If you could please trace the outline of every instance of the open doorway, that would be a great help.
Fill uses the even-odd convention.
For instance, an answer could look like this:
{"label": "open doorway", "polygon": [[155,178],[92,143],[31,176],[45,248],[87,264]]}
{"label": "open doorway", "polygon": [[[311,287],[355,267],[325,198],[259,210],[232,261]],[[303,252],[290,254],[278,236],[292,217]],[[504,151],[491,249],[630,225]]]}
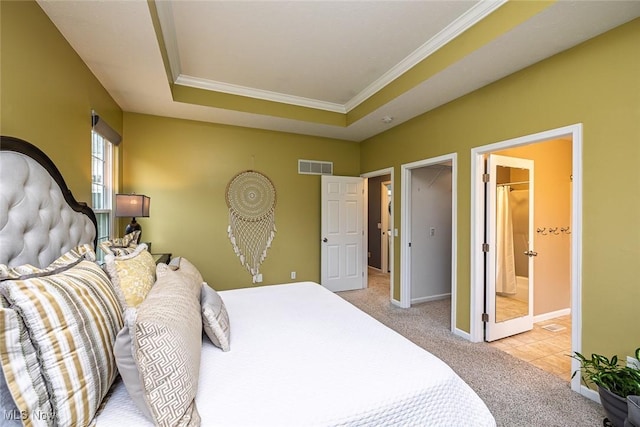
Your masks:
{"label": "open doorway", "polygon": [[[495,154],[530,159],[535,162],[535,173],[531,178],[535,185],[535,213],[532,219],[532,232],[526,238],[528,256],[536,254],[533,270],[529,272],[528,285],[532,287],[534,325],[549,327],[535,337],[523,337],[522,341],[532,343],[542,336],[552,337],[556,333],[570,329],[570,346],[557,353],[566,355],[558,358],[565,366],[567,379],[576,368],[574,361],[566,356],[574,351],[580,351],[581,304],[580,300],[581,224],[581,148],[582,128],[579,124],[472,149],[472,229],[471,312],[470,336],[472,341],[485,341],[485,324],[489,325],[497,319],[495,308],[486,302],[491,298],[502,298],[509,301],[509,296],[488,294],[486,285],[492,279],[487,274],[488,268],[486,251],[490,250],[486,233],[488,209],[485,205],[484,167],[487,156]],[[572,390],[582,392],[578,377],[571,381]],[[551,351],[543,349],[544,345],[537,345],[543,351]],[[561,345],[560,337],[554,344]]]}
{"label": "open doorway", "polygon": [[[496,321],[508,314],[519,315],[516,308],[521,306],[523,301],[530,302],[532,323],[528,330],[504,335],[508,337],[491,342],[493,346],[570,382],[571,373],[571,359],[566,356],[571,353],[571,238],[572,144],[570,138],[565,137],[497,151],[489,154],[509,157],[531,162],[536,165],[529,184],[501,185],[500,190],[510,189],[504,196],[509,202],[508,216],[513,220],[509,235],[512,242],[513,292],[502,292],[496,296]],[[521,207],[526,201],[533,214],[527,215]],[[528,188],[533,193],[530,200],[526,200]],[[509,240],[503,231],[501,241]],[[534,297],[527,301],[528,294]]]}
{"label": "open doorway", "polygon": [[366,179],[366,190],[367,230],[366,234],[367,240],[367,258],[366,267],[368,283],[373,282],[379,287],[383,286],[388,290],[390,301],[394,303],[394,282],[393,278],[394,262],[394,236],[395,232],[393,218],[393,168],[388,168],[361,175]]}
{"label": "open doorway", "polygon": [[457,155],[454,153],[443,156],[402,165],[402,232],[401,257],[402,263],[401,278],[402,288],[400,306],[407,308],[413,304],[447,298],[451,300],[451,329],[455,329],[456,271],[456,195]]}

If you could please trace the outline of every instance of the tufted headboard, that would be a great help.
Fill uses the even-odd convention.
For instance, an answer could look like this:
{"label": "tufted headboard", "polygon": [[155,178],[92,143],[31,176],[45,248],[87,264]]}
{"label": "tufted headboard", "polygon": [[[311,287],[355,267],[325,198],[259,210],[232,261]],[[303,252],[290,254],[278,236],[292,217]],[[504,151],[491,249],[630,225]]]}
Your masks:
{"label": "tufted headboard", "polygon": [[47,266],[61,255],[80,244],[91,243],[96,247],[97,229],[95,214],[87,205],[76,201],[57,168],[44,152],[28,142],[16,138],[3,136],[0,139],[0,264],[11,266],[30,264],[42,268]]}

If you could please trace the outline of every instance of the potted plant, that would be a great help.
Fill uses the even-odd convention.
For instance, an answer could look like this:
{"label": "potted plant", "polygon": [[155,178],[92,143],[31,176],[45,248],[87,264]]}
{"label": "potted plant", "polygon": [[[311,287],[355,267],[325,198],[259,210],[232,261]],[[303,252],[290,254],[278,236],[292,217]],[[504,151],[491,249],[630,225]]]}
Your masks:
{"label": "potted plant", "polygon": [[[596,384],[606,416],[615,427],[624,427],[624,422],[628,412],[627,405],[627,396],[635,396],[640,395],[640,370],[634,367],[620,364],[617,355],[610,358],[597,354],[592,354],[589,359],[576,351],[572,357],[580,362],[583,382],[588,386],[592,384]],[[635,357],[640,360],[640,347],[635,352]],[[572,378],[579,372],[575,371]]]}

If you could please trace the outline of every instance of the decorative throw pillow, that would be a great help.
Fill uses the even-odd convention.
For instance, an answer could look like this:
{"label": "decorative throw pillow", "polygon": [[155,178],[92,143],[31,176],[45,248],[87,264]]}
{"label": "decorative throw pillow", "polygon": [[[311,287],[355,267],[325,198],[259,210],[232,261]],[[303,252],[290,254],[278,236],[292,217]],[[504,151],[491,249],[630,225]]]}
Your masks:
{"label": "decorative throw pillow", "polygon": [[[40,419],[50,425],[54,419],[49,415],[53,413],[44,379],[40,370],[35,348],[28,335],[27,329],[22,319],[15,310],[11,309],[7,300],[0,294],[0,366],[10,364],[13,369],[7,369],[6,375],[12,383],[21,388],[21,392],[17,396],[21,410],[19,410],[6,382],[4,369],[0,369],[0,409],[4,411],[4,421],[9,424],[22,425],[22,418],[28,414],[37,414]],[[12,267],[0,264],[0,281],[24,279],[63,271],[74,266],[84,259],[95,261],[95,253],[91,245],[86,244],[77,247],[62,255],[45,268],[41,268],[28,264]],[[26,382],[16,381],[16,376],[21,379],[30,379]]]}
{"label": "decorative throw pillow", "polygon": [[[203,283],[204,281],[202,276],[198,269],[189,261],[183,257],[176,257],[171,260],[168,265],[169,269],[181,272],[181,274],[189,276],[192,280],[199,283]],[[157,272],[161,274],[162,268]]]}
{"label": "decorative throw pillow", "polygon": [[133,253],[126,255],[117,257],[113,255],[107,255],[105,258],[105,267],[123,307],[136,307],[143,301],[151,289],[156,279],[156,265],[152,255],[147,250],[146,244],[139,244]]}
{"label": "decorative throw pillow", "polygon": [[72,249],[55,260],[48,266],[44,268],[39,268],[35,266],[28,264],[13,267],[9,267],[0,263],[0,281],[12,279],[23,279],[44,274],[51,274],[57,271],[66,269],[78,263],[82,260],[96,261],[96,255],[91,245],[85,244]]}
{"label": "decorative throw pillow", "polygon": [[[40,372],[35,350],[28,336],[24,324],[16,312],[8,307],[8,302],[0,295],[0,366],[10,363],[11,369],[6,369],[9,381],[23,387],[23,393],[18,396],[21,411],[17,406],[6,382],[4,369],[0,369],[0,409],[5,423],[9,426],[22,426],[22,413],[52,414],[52,411],[44,380]],[[25,383],[16,381],[15,375],[21,378],[29,378],[29,382]]]}
{"label": "decorative throw pillow", "polygon": [[230,350],[230,327],[228,314],[223,301],[217,292],[206,283],[203,282],[201,292],[201,304],[203,327],[206,334],[213,344],[226,352]]}
{"label": "decorative throw pillow", "polygon": [[[113,346],[117,333],[123,326],[121,307],[106,274],[95,262],[83,260],[64,269],[58,269],[0,282],[0,293],[6,300],[7,309],[3,308],[0,326],[0,336],[1,360],[8,387],[22,416],[27,418],[25,424],[41,425],[43,418],[50,424],[61,426],[89,425],[117,374]],[[33,353],[37,360],[37,366],[46,387],[46,392],[40,388],[38,375],[34,371]],[[28,340],[36,351],[32,352]]]}
{"label": "decorative throw pillow", "polygon": [[125,326],[118,334],[115,345],[116,362],[127,391],[140,410],[157,426],[200,426],[200,419],[195,402],[198,384],[202,338],[202,323],[199,300],[201,283],[195,281],[189,276],[159,265],[158,279],[145,300],[136,308],[128,308],[125,312]]}
{"label": "decorative throw pillow", "polygon": [[121,238],[116,238],[99,243],[100,249],[107,255],[123,256],[130,254],[135,251],[136,247],[138,246],[138,242],[141,231],[137,230],[130,233]]}

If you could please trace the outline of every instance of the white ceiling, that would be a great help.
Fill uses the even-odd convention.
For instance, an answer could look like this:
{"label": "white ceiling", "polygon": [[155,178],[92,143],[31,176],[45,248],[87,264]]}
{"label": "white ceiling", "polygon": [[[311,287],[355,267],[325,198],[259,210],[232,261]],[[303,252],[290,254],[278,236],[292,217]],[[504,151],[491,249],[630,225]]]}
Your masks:
{"label": "white ceiling", "polygon": [[[560,1],[498,37],[348,126],[339,126],[174,101],[169,80],[180,85],[345,114],[352,110],[422,60],[503,5],[504,1],[361,1],[155,1],[170,72],[165,66],[150,7],[146,0],[116,1],[81,0],[75,1],[37,0],[41,7],[124,111],[360,141],[633,19],[640,16],[640,1]],[[381,120],[386,116],[394,118],[390,125]]]}

